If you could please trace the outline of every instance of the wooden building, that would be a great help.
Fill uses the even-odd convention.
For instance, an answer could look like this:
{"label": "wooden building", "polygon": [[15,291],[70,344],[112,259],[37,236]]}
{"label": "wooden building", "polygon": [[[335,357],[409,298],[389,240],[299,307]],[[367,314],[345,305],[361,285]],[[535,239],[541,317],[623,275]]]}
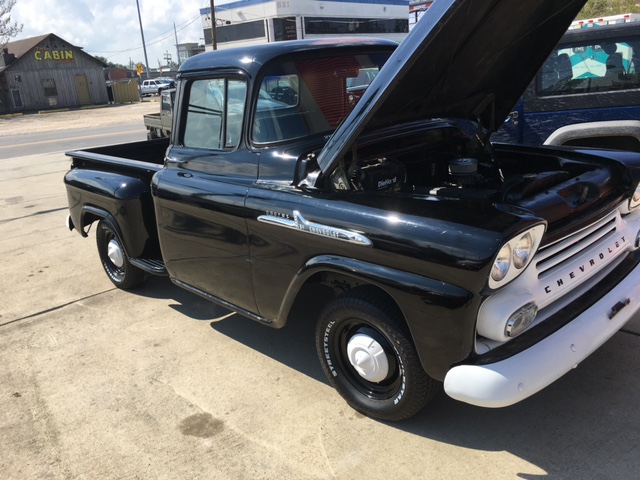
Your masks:
{"label": "wooden building", "polygon": [[103,70],[106,65],[77,47],[49,32],[49,34],[11,42],[6,45],[0,55],[0,114],[7,113],[74,107],[85,105],[108,103],[108,96]]}

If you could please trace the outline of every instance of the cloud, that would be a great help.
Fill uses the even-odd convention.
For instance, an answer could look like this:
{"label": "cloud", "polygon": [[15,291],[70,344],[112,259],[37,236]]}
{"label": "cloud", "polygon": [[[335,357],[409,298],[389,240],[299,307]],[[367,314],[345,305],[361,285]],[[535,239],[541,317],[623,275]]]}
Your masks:
{"label": "cloud", "polygon": [[[12,12],[12,18],[23,25],[23,30],[15,40],[49,33],[53,33],[74,45],[82,48],[91,55],[105,57],[111,62],[128,65],[129,61],[145,63],[136,0],[17,0]],[[163,64],[165,53],[171,55],[173,61],[178,60],[175,43],[174,23],[179,43],[202,43],[203,32],[199,10],[209,5],[209,0],[138,0],[141,15],[149,65],[153,68],[157,67],[159,59]],[[218,1],[216,5],[226,2]]]}

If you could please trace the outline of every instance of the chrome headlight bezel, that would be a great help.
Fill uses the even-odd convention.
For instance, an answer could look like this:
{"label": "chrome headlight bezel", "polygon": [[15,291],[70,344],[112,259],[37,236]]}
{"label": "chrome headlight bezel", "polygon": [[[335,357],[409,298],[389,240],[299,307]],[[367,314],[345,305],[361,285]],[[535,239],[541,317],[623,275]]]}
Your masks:
{"label": "chrome headlight bezel", "polygon": [[[489,276],[488,285],[491,289],[498,289],[509,283],[519,276],[527,267],[533,258],[542,240],[546,228],[546,224],[539,224],[516,235],[503,244],[503,245],[496,255],[492,264]],[[504,264],[507,250],[509,252],[508,265],[506,269]]]}

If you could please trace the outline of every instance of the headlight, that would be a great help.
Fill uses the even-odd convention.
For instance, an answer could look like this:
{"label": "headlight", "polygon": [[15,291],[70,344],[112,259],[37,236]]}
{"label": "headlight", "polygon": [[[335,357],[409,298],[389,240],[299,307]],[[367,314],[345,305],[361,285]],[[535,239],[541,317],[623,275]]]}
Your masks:
{"label": "headlight", "polygon": [[528,263],[531,253],[533,246],[533,239],[530,233],[528,231],[518,239],[513,250],[513,262],[514,266],[518,269],[524,268]]}
{"label": "headlight", "polygon": [[635,189],[634,193],[629,201],[629,209],[630,211],[634,209],[640,205],[640,184],[638,184]]}
{"label": "headlight", "polygon": [[493,265],[491,272],[491,278],[497,282],[499,282],[504,279],[507,274],[511,264],[511,248],[509,244],[505,244],[501,249]]}
{"label": "headlight", "polygon": [[495,259],[492,266],[489,281],[489,287],[494,289],[502,287],[514,279],[523,272],[533,257],[542,239],[545,229],[545,224],[539,224],[522,233],[517,235],[508,241],[502,246]]}

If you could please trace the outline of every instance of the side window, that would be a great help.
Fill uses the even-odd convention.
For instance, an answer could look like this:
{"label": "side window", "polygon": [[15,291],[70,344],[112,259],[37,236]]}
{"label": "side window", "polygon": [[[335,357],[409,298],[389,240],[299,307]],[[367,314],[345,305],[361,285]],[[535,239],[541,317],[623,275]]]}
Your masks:
{"label": "side window", "polygon": [[47,96],[55,96],[58,94],[57,91],[56,84],[54,79],[42,79],[42,84],[44,88],[44,95]]}
{"label": "side window", "polygon": [[538,76],[537,83],[537,89],[540,96],[559,95],[566,95],[640,88],[640,38],[621,39],[595,44],[583,44],[565,47],[554,51],[544,64]]}
{"label": "side window", "polygon": [[236,148],[239,144],[242,130],[242,124],[244,115],[246,91],[246,84],[243,80],[219,78],[194,80],[187,87],[186,115],[182,135],[182,144],[187,147],[219,150]]}

